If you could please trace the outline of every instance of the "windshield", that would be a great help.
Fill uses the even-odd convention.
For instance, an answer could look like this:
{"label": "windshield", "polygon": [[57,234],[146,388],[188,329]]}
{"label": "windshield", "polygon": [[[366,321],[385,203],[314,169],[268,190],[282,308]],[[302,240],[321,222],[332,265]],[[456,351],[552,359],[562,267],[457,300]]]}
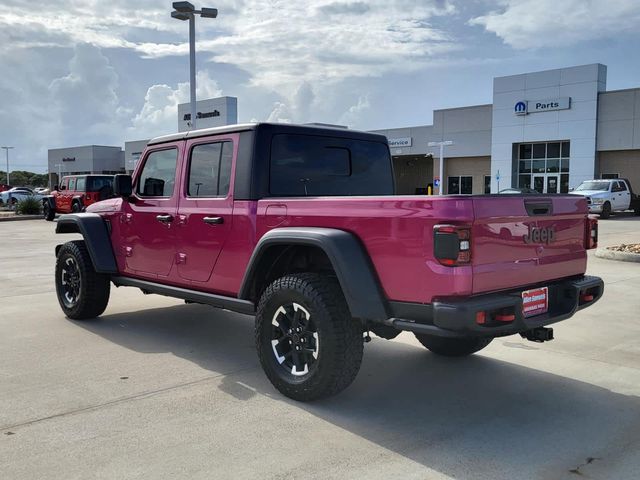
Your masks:
{"label": "windshield", "polygon": [[600,181],[587,181],[579,185],[576,189],[576,191],[588,191],[592,190],[599,191],[608,191],[609,189],[610,182]]}

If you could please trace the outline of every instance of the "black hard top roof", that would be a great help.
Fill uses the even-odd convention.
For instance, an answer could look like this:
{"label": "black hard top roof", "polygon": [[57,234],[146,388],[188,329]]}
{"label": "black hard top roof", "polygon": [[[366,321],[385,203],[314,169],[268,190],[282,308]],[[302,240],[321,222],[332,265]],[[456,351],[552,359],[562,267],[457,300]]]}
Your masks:
{"label": "black hard top roof", "polygon": [[233,133],[245,131],[271,131],[272,133],[311,134],[328,135],[340,137],[360,139],[365,140],[386,141],[386,137],[380,134],[374,133],[322,125],[308,125],[277,123],[247,123],[202,129],[193,130],[166,135],[154,138],[149,141],[147,145],[153,145],[180,140],[227,133]]}

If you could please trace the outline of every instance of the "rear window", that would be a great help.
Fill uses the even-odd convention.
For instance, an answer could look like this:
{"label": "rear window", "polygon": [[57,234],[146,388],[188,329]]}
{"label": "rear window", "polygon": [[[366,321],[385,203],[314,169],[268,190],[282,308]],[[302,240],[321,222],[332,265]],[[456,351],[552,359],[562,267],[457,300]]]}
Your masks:
{"label": "rear window", "polygon": [[271,145],[270,176],[270,194],[282,196],[342,196],[365,195],[393,195],[393,176],[388,148],[385,143],[344,138],[289,134],[278,134],[273,137]]}
{"label": "rear window", "polygon": [[112,188],[113,184],[113,176],[101,176],[97,177],[87,177],[87,192],[97,192],[104,188]]}

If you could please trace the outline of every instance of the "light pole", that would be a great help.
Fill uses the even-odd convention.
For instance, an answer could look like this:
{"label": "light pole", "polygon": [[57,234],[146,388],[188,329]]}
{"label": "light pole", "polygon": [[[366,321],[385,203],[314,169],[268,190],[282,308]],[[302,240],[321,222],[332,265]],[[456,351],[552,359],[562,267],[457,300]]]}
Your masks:
{"label": "light pole", "polygon": [[174,9],[171,13],[172,18],[184,21],[189,20],[189,26],[190,80],[190,112],[191,128],[196,129],[196,81],[195,50],[195,15],[198,14],[204,18],[217,18],[218,10],[214,8],[202,8],[196,11],[194,5],[187,1],[173,2]]}
{"label": "light pole", "polygon": [[58,174],[57,183],[59,187],[61,180],[61,167],[64,166],[60,163],[61,164],[56,164],[53,166],[58,167]]}
{"label": "light pole", "polygon": [[434,147],[439,146],[440,150],[439,155],[439,170],[440,180],[439,191],[439,195],[443,195],[444,171],[444,146],[453,145],[453,141],[442,141],[438,142],[428,142],[428,147]]}
{"label": "light pole", "polygon": [[6,181],[7,185],[10,185],[9,163],[9,150],[15,148],[11,146],[2,146],[0,148],[5,149],[6,153],[6,176],[7,180]]}

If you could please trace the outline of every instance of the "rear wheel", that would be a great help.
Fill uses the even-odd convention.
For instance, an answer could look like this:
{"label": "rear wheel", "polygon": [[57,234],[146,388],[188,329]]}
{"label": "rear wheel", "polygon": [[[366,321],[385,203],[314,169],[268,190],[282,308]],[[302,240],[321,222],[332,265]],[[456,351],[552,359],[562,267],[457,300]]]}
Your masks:
{"label": "rear wheel", "polygon": [[79,202],[78,201],[74,201],[72,205],[72,211],[73,213],[77,213],[81,212],[82,208]]}
{"label": "rear wheel", "polygon": [[611,213],[611,206],[610,202],[605,202],[603,205],[602,213],[600,214],[600,218],[604,219],[608,219],[610,217]]}
{"label": "rear wheel", "polygon": [[261,364],[271,383],[284,395],[295,400],[310,401],[335,395],[351,384],[359,371],[363,354],[362,325],[352,318],[337,280],[331,277],[313,273],[290,274],[273,282],[264,292],[260,300],[256,317],[256,346]]}
{"label": "rear wheel", "polygon": [[469,337],[455,338],[441,337],[432,335],[415,333],[415,335],[419,342],[433,353],[444,356],[455,357],[467,356],[481,350],[491,343],[492,338],[488,337]]}
{"label": "rear wheel", "polygon": [[108,303],[110,291],[110,280],[108,275],[100,274],[95,271],[84,241],[74,241],[64,244],[59,250],[56,261],[55,278],[56,292],[60,306],[67,317],[76,320],[82,320],[94,318],[103,313]]}

